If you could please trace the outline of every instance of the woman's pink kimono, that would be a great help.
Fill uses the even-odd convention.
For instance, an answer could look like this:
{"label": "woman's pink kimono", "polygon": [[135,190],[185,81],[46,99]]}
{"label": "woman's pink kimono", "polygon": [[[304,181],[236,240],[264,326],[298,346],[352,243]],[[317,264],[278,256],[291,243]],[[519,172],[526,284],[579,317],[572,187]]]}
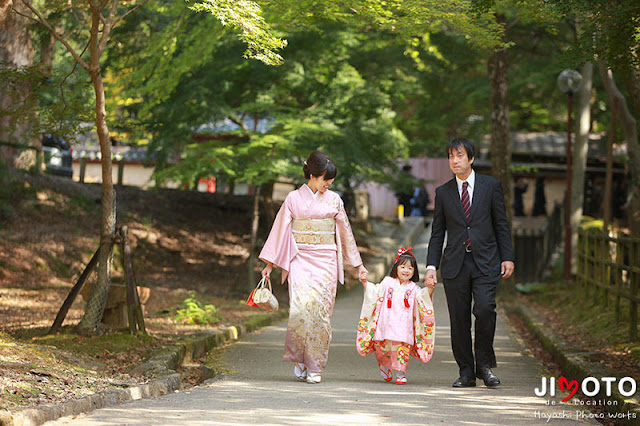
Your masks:
{"label": "woman's pink kimono", "polygon": [[334,306],[338,280],[344,284],[343,260],[355,267],[363,264],[340,196],[329,190],[315,197],[306,184],[288,194],[276,217],[272,229],[259,257],[283,269],[282,280],[289,279],[290,312],[284,350],[284,362],[304,363],[311,372],[322,372],[326,366],[331,335],[331,318]]}

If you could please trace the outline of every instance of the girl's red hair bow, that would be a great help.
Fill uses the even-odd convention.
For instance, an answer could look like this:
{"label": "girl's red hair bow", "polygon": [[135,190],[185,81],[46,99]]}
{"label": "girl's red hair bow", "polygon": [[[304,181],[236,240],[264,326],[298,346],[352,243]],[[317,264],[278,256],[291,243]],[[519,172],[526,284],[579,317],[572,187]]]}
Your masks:
{"label": "girl's red hair bow", "polygon": [[399,256],[405,253],[409,253],[415,259],[416,259],[412,252],[412,248],[410,245],[409,247],[405,249],[406,248],[402,247],[397,250],[397,254],[394,261],[395,262],[398,260]]}

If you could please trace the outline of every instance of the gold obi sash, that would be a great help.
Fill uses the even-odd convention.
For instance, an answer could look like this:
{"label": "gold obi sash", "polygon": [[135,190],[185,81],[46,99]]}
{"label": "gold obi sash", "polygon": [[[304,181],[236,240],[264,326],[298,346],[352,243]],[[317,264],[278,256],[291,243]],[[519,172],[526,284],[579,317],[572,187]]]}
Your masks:
{"label": "gold obi sash", "polygon": [[310,244],[336,244],[335,231],[335,221],[332,217],[325,219],[293,219],[292,224],[292,230],[295,242],[297,243]]}

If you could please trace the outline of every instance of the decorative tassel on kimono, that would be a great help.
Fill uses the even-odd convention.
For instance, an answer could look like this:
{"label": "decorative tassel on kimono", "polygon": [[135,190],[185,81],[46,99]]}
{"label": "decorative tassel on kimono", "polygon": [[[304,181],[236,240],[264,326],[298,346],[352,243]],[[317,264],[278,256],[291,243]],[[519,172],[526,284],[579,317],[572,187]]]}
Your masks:
{"label": "decorative tassel on kimono", "polygon": [[409,308],[410,306],[409,302],[409,298],[411,294],[411,291],[409,290],[408,289],[405,293],[404,304],[406,308]]}
{"label": "decorative tassel on kimono", "polygon": [[387,303],[387,307],[389,308],[393,307],[392,306],[393,288],[390,287],[388,290]]}

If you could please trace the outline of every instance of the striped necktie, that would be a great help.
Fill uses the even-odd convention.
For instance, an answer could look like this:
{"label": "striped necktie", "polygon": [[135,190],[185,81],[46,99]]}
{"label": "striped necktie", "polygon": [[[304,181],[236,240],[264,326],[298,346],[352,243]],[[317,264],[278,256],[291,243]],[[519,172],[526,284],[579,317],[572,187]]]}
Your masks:
{"label": "striped necktie", "polygon": [[464,181],[462,185],[462,191],[461,198],[463,209],[464,210],[467,221],[469,220],[470,212],[470,200],[468,190],[468,182]]}
{"label": "striped necktie", "polygon": [[[470,200],[468,190],[468,182],[464,181],[462,185],[462,191],[461,198],[463,209],[468,222],[470,215]],[[469,252],[470,244],[470,240],[468,236],[466,243],[466,248]]]}

